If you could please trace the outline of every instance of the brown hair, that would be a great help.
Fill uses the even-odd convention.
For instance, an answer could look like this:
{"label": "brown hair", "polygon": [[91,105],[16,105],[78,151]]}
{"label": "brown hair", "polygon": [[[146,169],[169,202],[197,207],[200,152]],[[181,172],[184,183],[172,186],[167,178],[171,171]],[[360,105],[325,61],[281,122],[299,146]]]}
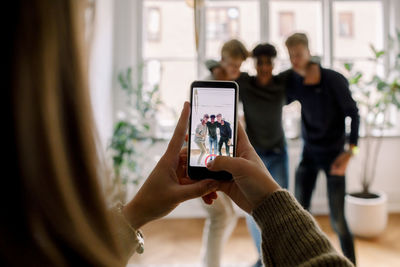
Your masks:
{"label": "brown hair", "polygon": [[301,44],[308,48],[308,39],[306,34],[302,33],[295,33],[288,37],[285,43],[286,47],[292,47]]}
{"label": "brown hair", "polygon": [[238,40],[234,39],[224,43],[224,44],[221,50],[221,58],[223,59],[227,57],[230,57],[235,59],[239,59],[246,60],[249,55],[249,53],[243,43]]}
{"label": "brown hair", "polygon": [[9,67],[5,76],[6,106],[7,113],[5,118],[7,143],[4,153],[8,157],[2,173],[8,175],[0,190],[0,200],[5,214],[0,221],[0,251],[3,264],[21,266],[31,265],[44,266],[79,266],[83,265],[106,266],[122,266],[121,249],[114,237],[114,232],[105,207],[105,202],[99,186],[99,175],[102,171],[99,163],[95,130],[91,110],[88,87],[84,35],[84,1],[75,0],[67,1],[41,0],[23,1],[14,0],[6,11],[15,21],[7,26],[5,65]]}

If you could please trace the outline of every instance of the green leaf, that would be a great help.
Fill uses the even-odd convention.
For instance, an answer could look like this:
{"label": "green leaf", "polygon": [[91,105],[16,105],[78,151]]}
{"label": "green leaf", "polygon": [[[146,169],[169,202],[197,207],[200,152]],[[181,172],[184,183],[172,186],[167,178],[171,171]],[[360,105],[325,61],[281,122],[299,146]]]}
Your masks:
{"label": "green leaf", "polygon": [[378,58],[382,57],[385,53],[385,51],[380,51],[376,53],[376,58]]}
{"label": "green leaf", "polygon": [[350,72],[352,69],[354,65],[353,63],[344,63],[344,66],[346,70]]}
{"label": "green leaf", "polygon": [[358,83],[363,75],[362,73],[358,72],[357,72],[354,76],[349,78],[349,83],[352,84],[358,84]]}
{"label": "green leaf", "polygon": [[149,130],[150,129],[150,125],[148,123],[144,123],[143,126],[146,130]]}

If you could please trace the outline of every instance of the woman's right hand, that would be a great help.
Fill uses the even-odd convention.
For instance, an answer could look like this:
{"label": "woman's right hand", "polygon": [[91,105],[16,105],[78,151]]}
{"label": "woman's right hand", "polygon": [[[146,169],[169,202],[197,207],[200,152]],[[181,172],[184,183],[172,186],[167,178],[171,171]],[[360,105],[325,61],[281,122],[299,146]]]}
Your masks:
{"label": "woman's right hand", "polygon": [[231,173],[233,177],[233,180],[228,182],[221,182],[219,186],[219,191],[221,191],[228,195],[238,206],[247,212],[250,213],[267,197],[272,193],[279,189],[280,189],[279,185],[275,182],[262,161],[259,157],[250,143],[246,133],[239,122],[237,144],[237,157],[220,156],[208,163],[207,168],[212,171],[226,171]]}

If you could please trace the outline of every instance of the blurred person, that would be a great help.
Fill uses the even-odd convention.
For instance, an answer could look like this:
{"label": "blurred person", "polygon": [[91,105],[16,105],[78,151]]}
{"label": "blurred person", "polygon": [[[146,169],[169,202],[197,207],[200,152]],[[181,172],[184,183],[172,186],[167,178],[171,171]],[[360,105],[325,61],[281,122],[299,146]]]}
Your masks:
{"label": "blurred person", "polygon": [[203,157],[206,152],[207,152],[205,144],[205,140],[207,135],[207,127],[206,123],[207,123],[205,116],[201,119],[201,123],[197,125],[196,129],[195,130],[195,138],[194,140],[196,144],[199,148],[200,150],[200,154],[197,161],[197,164],[200,164]]}
{"label": "blurred person", "polygon": [[215,119],[216,117],[213,113],[210,117],[210,121],[208,121],[207,120],[206,125],[208,129],[209,142],[209,146],[210,160],[214,159],[217,154],[218,148],[218,140],[217,133],[218,123]]}
{"label": "blurred person", "polygon": [[222,114],[217,114],[218,127],[220,130],[220,138],[218,144],[219,155],[222,155],[222,152],[221,152],[223,144],[225,144],[226,154],[228,156],[230,156],[230,150],[229,148],[231,143],[232,133],[232,129],[230,123],[225,121],[222,117]]}
{"label": "blurred person", "polygon": [[227,80],[227,76],[225,70],[224,70],[219,62],[215,60],[210,59],[205,62],[205,64],[207,68],[211,73],[212,74],[205,79],[212,80]]}
{"label": "blurred person", "polygon": [[[268,43],[263,43],[257,45],[252,51],[251,55],[254,60],[255,68],[257,72],[257,76],[250,76],[246,73],[242,73],[237,81],[240,87],[240,92],[239,96],[243,105],[244,119],[247,133],[250,141],[258,155],[268,169],[272,176],[282,188],[288,188],[289,175],[288,166],[288,158],[287,147],[282,122],[282,109],[286,102],[285,84],[272,74],[274,66],[274,61],[277,55],[277,52],[274,46]],[[261,259],[261,233],[254,219],[250,216],[246,216],[247,225],[252,236],[259,254],[259,258],[253,266],[256,267],[262,266]]]}
{"label": "blurred person", "polygon": [[[213,203],[213,205],[203,205],[208,214],[204,228],[201,255],[203,266],[208,267],[216,267],[220,266],[222,252],[224,245],[233,231],[237,221],[237,215],[233,207],[231,199],[225,194],[221,192],[217,193],[218,198]],[[249,54],[245,46],[239,40],[233,39],[223,44],[221,51],[221,58],[219,62],[211,60],[206,61],[206,66],[211,72],[210,76],[205,78],[209,80],[216,80],[222,78],[233,81],[238,79],[240,75],[240,69],[242,62],[246,60]]]}
{"label": "blurred person", "polygon": [[[280,74],[281,78],[286,81],[288,103],[297,100],[301,103],[302,133],[304,143],[301,161],[296,171],[295,182],[295,196],[305,209],[309,210],[313,191],[315,186],[319,170],[323,170],[327,178],[327,185],[331,222],[333,228],[338,235],[343,253],[354,263],[356,262],[353,237],[346,222],[344,211],[345,185],[345,172],[349,161],[357,147],[359,124],[359,116],[357,106],[351,95],[348,82],[344,76],[334,71],[315,64],[310,65],[310,54],[307,35],[300,33],[296,33],[287,38],[286,44],[293,68]],[[345,117],[351,117],[351,130],[348,142],[348,148],[345,149],[346,138],[345,123]]]}
{"label": "blurred person", "polygon": [[[5,152],[7,156],[4,166],[7,176],[1,188],[0,198],[3,208],[1,221],[0,264],[6,266],[125,266],[133,251],[143,250],[137,230],[147,223],[166,215],[184,200],[202,196],[210,205],[215,197],[214,190],[221,190],[231,197],[241,208],[254,216],[262,229],[264,260],[268,265],[274,264],[287,266],[316,264],[321,265],[352,266],[347,260],[336,252],[308,213],[300,207],[290,193],[281,190],[264,167],[249,143],[243,130],[239,125],[237,158],[220,157],[207,167],[214,171],[225,169],[233,174],[234,181],[221,183],[213,180],[193,181],[186,176],[187,150],[182,148],[186,133],[190,112],[189,103],[185,103],[175,131],[166,151],[134,198],[126,204],[108,211],[98,180],[107,178],[101,163],[87,83],[84,35],[85,1],[16,1],[8,2],[7,11],[16,21],[6,26],[5,59],[6,71],[5,76],[6,139]],[[283,217],[288,228],[281,232]],[[291,245],[288,240],[295,241]]]}

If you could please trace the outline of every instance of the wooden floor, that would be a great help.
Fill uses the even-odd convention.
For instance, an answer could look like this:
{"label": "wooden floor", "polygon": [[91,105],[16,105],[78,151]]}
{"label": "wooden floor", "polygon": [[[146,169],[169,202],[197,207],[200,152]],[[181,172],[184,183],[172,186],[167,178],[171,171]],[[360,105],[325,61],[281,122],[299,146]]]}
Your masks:
{"label": "wooden floor", "polygon": [[[141,255],[136,255],[131,258],[130,263],[140,264],[144,265],[151,264],[191,264],[200,262],[200,255],[202,230],[204,223],[204,219],[165,219],[148,224],[142,229],[145,236],[145,252]],[[385,231],[379,238],[371,239],[364,239],[356,238],[356,249],[358,266],[365,267],[372,267],[380,266],[391,267],[400,266],[400,214],[390,214],[388,225]],[[224,250],[223,259],[223,264],[242,263],[248,263],[249,267],[256,259],[256,251],[247,229],[245,219],[240,219],[235,229]],[[329,218],[326,216],[316,216],[317,220],[322,228],[329,237],[336,248],[340,251],[338,240],[331,228],[329,224]]]}

